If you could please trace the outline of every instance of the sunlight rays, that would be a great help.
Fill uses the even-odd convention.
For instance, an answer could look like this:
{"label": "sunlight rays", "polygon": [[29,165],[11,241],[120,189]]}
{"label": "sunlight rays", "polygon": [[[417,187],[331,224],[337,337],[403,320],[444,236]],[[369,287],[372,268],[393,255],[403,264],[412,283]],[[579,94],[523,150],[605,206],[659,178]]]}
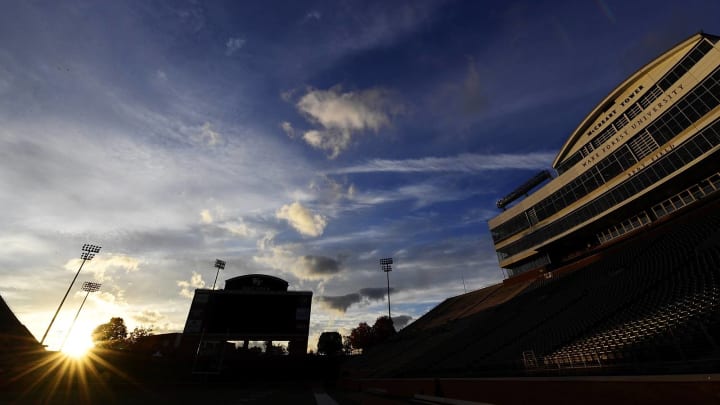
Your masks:
{"label": "sunlight rays", "polygon": [[[18,392],[20,401],[47,403],[61,402],[66,403],[92,403],[98,401],[100,396],[105,399],[114,394],[108,383],[112,381],[125,384],[138,385],[130,376],[103,358],[103,354],[112,354],[104,349],[89,350],[86,346],[67,346],[66,352],[41,352],[33,353],[27,356],[27,362],[20,367],[9,377],[9,383],[21,388]],[[69,352],[77,353],[77,356],[70,355]]]}

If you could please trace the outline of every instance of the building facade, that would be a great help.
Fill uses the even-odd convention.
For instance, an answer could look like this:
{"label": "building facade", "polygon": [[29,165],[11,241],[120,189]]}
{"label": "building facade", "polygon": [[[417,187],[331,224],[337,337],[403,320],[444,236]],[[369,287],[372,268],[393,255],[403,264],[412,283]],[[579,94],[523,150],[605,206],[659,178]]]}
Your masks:
{"label": "building facade", "polygon": [[[702,200],[716,197],[720,182],[720,62],[719,37],[700,33],[685,40],[640,69],[617,87],[583,120],[565,143],[553,163],[556,176],[531,195],[509,207],[488,222],[500,265],[507,270],[510,277],[531,271],[565,263],[583,252],[601,247],[668,217],[675,212]],[[501,206],[505,208],[511,201],[505,197]]]}

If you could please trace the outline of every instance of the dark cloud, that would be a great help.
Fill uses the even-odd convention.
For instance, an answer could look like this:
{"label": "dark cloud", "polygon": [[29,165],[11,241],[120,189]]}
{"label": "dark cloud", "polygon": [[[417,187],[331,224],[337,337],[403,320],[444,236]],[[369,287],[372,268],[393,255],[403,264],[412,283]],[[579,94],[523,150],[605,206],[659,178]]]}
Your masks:
{"label": "dark cloud", "polygon": [[306,273],[310,275],[330,275],[338,273],[341,269],[341,262],[335,259],[323,256],[306,255],[301,257],[299,260],[299,265],[302,266]]}
{"label": "dark cloud", "polygon": [[[383,300],[387,293],[387,289],[383,287],[376,288],[362,288],[356,293],[352,293],[340,296],[322,296],[318,297],[319,302],[320,302],[329,308],[345,313],[350,306],[363,302]],[[390,288],[391,293],[395,291],[395,288]]]}
{"label": "dark cloud", "polygon": [[398,330],[406,326],[413,318],[412,316],[406,315],[399,315],[401,316],[396,316],[392,318],[393,320],[394,327]]}
{"label": "dark cloud", "polygon": [[[363,297],[369,300],[382,300],[386,296],[387,292],[387,288],[379,287],[381,288],[365,288],[361,289],[358,293]],[[391,293],[395,291],[395,288],[390,288]]]}
{"label": "dark cloud", "polygon": [[344,313],[352,305],[361,302],[362,298],[360,294],[356,293],[353,293],[340,296],[322,296],[318,297],[319,302],[323,303],[327,307]]}

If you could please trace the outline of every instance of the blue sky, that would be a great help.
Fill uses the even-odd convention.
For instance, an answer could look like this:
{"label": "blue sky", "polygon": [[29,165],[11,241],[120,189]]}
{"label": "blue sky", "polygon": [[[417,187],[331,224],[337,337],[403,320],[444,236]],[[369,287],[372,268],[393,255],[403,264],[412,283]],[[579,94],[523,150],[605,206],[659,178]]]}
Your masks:
{"label": "blue sky", "polygon": [[[720,34],[720,3],[706,1],[665,2],[594,1],[557,2],[403,1],[220,2],[178,1],[77,2],[5,1],[0,16],[0,276],[0,293],[34,334],[40,338],[73,275],[83,242],[103,245],[103,251],[83,269],[79,281],[102,281],[102,291],[92,295],[79,322],[78,335],[116,315],[132,326],[155,326],[157,331],[177,331],[183,327],[193,289],[212,284],[216,257],[228,261],[220,280],[243,274],[266,273],[288,280],[290,288],[314,291],[311,346],[322,331],[348,329],[386,313],[385,280],[377,260],[391,256],[397,261],[391,277],[395,315],[414,320],[446,297],[479,288],[502,280],[485,221],[497,213],[493,203],[539,169],[548,168],[558,150],[583,117],[623,79],[668,48],[700,30]],[[81,299],[78,282],[48,339],[51,348],[61,340]]]}

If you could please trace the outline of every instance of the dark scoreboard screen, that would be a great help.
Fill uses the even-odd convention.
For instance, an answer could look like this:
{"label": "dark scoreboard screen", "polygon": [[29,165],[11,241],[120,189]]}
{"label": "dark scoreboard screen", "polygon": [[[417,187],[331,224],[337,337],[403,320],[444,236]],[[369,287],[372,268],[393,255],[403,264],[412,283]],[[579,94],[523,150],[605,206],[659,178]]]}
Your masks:
{"label": "dark scoreboard screen", "polygon": [[287,335],[308,334],[312,293],[306,292],[219,291],[197,290],[190,311],[185,329],[185,334],[200,333],[238,335]]}

